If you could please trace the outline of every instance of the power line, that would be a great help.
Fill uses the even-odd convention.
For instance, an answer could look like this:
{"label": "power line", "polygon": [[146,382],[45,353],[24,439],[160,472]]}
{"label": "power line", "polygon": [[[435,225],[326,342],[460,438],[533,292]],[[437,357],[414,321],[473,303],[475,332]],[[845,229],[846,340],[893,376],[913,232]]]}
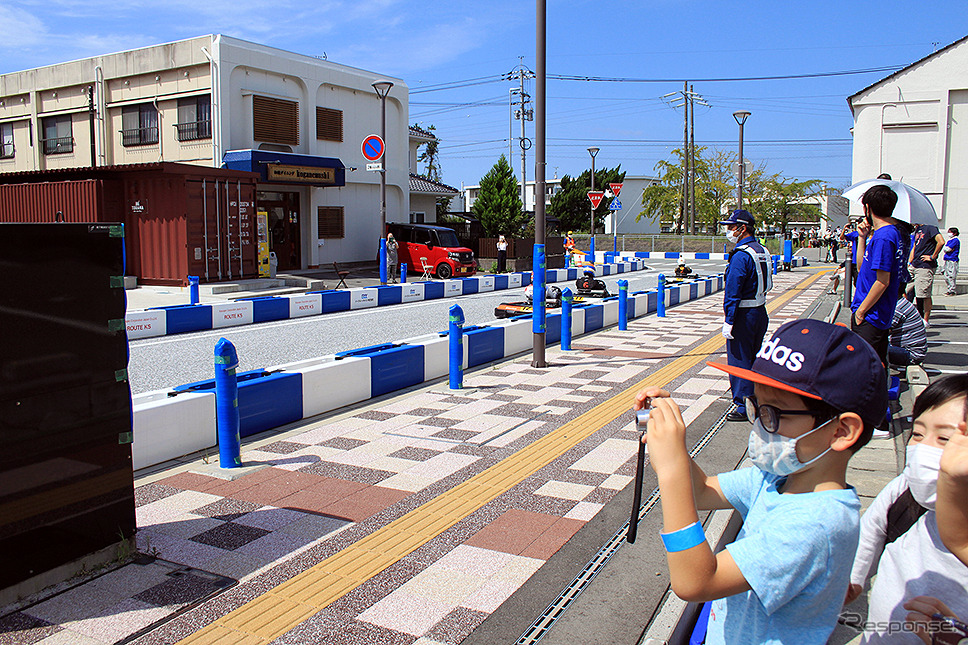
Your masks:
{"label": "power line", "polygon": [[[765,76],[704,78],[689,79],[693,82],[736,82],[782,80],[830,77],[863,74],[879,72],[893,72],[903,68],[903,65],[883,67],[804,74],[788,75]],[[568,81],[597,82],[642,83],[680,83],[684,79],[666,78],[641,78],[599,77],[571,75],[549,74],[548,79]]]}

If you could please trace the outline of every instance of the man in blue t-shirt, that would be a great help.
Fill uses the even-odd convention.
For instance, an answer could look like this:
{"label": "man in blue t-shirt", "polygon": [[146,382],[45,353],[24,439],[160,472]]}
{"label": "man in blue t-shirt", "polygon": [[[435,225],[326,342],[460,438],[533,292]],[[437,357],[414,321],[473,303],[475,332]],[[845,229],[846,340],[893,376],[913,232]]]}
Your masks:
{"label": "man in blue t-shirt", "polygon": [[868,189],[861,198],[866,220],[858,223],[857,255],[858,267],[857,285],[851,305],[852,312],[851,329],[872,346],[884,365],[888,365],[888,340],[895,307],[906,272],[906,261],[908,257],[908,241],[907,225],[892,216],[898,198],[892,189],[883,185],[875,185]]}
{"label": "man in blue t-shirt", "polygon": [[950,227],[947,232],[948,238],[943,249],[944,253],[943,259],[944,261],[943,272],[946,283],[946,296],[952,296],[956,295],[956,284],[959,265],[960,250],[959,229],[956,227]]}

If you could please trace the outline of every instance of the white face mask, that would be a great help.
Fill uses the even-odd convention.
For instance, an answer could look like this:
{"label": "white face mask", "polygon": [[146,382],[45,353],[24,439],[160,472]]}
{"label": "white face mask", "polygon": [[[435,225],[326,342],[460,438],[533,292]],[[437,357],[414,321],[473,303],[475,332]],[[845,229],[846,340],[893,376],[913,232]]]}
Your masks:
{"label": "white face mask", "polygon": [[943,450],[937,447],[920,444],[909,444],[906,449],[906,463],[904,471],[912,495],[920,505],[930,510],[934,510],[936,501],[937,485],[941,457]]}
{"label": "white face mask", "polygon": [[739,240],[739,236],[734,230],[730,230],[726,232],[726,236],[730,243],[737,243]]}
{"label": "white face mask", "polygon": [[949,231],[947,235],[948,239],[952,239],[955,237],[954,233],[950,232]]}
{"label": "white face mask", "polygon": [[757,418],[754,422],[748,445],[749,455],[754,464],[760,469],[778,476],[783,477],[793,474],[814,463],[830,451],[831,447],[807,462],[801,462],[796,453],[796,446],[799,441],[827,425],[829,421],[796,438],[791,438],[775,433],[770,433],[763,427],[761,419]]}

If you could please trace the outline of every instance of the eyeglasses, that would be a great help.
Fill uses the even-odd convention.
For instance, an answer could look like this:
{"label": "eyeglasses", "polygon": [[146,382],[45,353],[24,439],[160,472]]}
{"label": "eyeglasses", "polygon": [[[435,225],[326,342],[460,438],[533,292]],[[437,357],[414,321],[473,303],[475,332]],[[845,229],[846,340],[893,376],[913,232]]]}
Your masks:
{"label": "eyeglasses", "polygon": [[817,417],[816,413],[806,410],[792,410],[782,409],[767,404],[759,405],[755,397],[746,397],[746,413],[750,422],[755,422],[756,418],[761,418],[764,429],[771,434],[777,432],[779,428],[780,418],[783,416],[810,416]]}

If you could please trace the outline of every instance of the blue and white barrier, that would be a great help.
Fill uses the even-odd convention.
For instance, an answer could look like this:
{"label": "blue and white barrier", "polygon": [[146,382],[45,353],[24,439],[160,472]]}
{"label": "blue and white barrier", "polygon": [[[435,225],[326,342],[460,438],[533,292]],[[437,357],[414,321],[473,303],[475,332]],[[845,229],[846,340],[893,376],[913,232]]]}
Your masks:
{"label": "blue and white barrier", "polygon": [[[449,375],[447,333],[427,335],[238,374],[238,395],[241,437],[245,437]],[[217,445],[214,379],[133,396],[134,422],[133,465],[136,470]],[[465,370],[530,350],[534,342],[530,316],[519,317],[464,329],[463,364]],[[613,297],[598,303],[573,306],[571,331],[573,338],[618,323],[618,297]],[[666,304],[670,307],[720,291],[725,286],[722,274],[675,284],[666,289]],[[640,317],[656,311],[658,302],[656,290],[628,294],[628,318]],[[560,343],[562,314],[557,310],[546,315],[546,345]]]}
{"label": "blue and white barrier", "polygon": [[[287,319],[382,306],[524,287],[531,283],[531,272],[487,275],[436,281],[407,283],[340,290],[327,290],[288,296],[271,296],[211,304],[169,306],[129,312],[126,317],[128,339],[135,339],[215,329],[225,327]],[[642,270],[647,268],[643,260],[634,258],[612,264],[595,266],[595,273],[599,276]],[[583,269],[548,269],[547,283],[577,280]]]}

